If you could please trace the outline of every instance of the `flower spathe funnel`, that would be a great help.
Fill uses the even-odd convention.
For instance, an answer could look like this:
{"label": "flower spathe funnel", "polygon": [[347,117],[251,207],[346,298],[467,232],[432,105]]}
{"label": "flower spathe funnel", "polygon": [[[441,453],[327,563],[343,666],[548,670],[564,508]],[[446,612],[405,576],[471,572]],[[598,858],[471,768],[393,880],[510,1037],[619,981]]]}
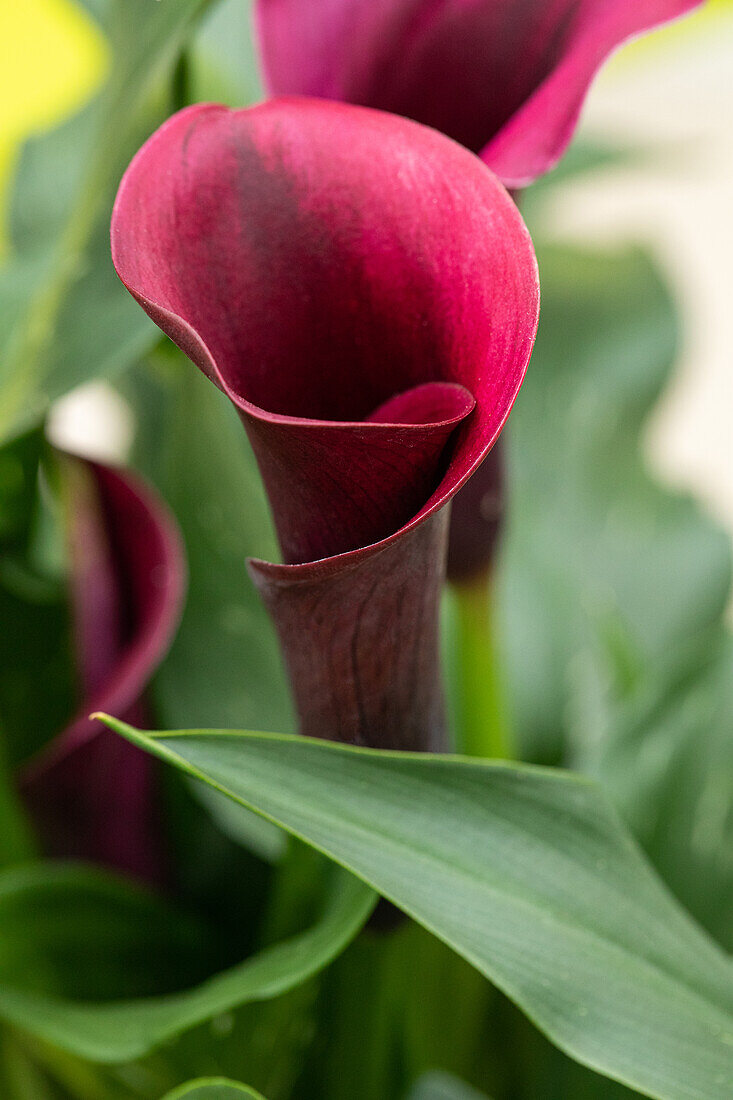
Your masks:
{"label": "flower spathe funnel", "polygon": [[[112,218],[112,250],[117,273],[152,318],[231,399],[245,425],[262,471],[286,564],[254,567],[262,584],[324,583],[387,551],[404,555],[407,535],[437,514],[478,466],[500,433],[525,373],[538,321],[538,282],[534,252],[523,221],[503,187],[477,158],[442,135],[415,123],[371,110],[305,99],[280,99],[242,112],[208,104],[186,109],[168,121],[141,149],[123,178]],[[429,570],[406,572],[402,588],[421,584],[429,590],[443,563],[440,553]],[[296,644],[291,622],[284,647],[317,644],[312,615]],[[389,637],[400,616],[386,609],[382,634]],[[342,736],[339,730],[321,729],[320,736]]]}

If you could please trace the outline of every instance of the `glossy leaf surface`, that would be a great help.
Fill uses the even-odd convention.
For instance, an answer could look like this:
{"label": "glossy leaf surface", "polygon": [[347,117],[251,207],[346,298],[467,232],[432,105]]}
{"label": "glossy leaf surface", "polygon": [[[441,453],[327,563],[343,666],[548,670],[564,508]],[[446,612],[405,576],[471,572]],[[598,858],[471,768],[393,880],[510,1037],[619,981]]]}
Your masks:
{"label": "glossy leaf surface", "polygon": [[513,999],[557,1045],[580,1061],[661,1100],[726,1100],[733,1082],[733,988],[731,963],[676,904],[640,854],[597,786],[569,774],[450,758],[359,750],[300,738],[229,731],[196,731],[150,735],[106,718],[111,728],[275,821],[354,872],[463,955]]}

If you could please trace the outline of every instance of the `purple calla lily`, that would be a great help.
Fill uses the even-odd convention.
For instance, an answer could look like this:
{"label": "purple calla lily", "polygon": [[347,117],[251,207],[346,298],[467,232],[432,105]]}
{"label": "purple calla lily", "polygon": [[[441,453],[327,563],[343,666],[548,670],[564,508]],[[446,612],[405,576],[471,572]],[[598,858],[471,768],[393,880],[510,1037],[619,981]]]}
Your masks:
{"label": "purple calla lily", "polygon": [[161,835],[153,790],[154,770],[151,758],[87,717],[98,709],[144,725],[143,691],[168,648],[180,616],[185,586],[185,569],[180,539],[175,523],[159,499],[133,475],[62,453],[59,462],[68,518],[71,599],[75,649],[82,701],[76,717],[26,768],[21,779],[22,792],[49,854],[89,859],[148,881],[160,881],[163,869]]}
{"label": "purple calla lily", "polygon": [[317,0],[257,0],[256,13],[265,77],[270,93],[319,96],[391,111],[439,129],[481,156],[508,188],[524,187],[557,163],[572,138],[586,94],[599,68],[614,50],[630,38],[693,10],[703,0]]}
{"label": "purple calla lily", "polygon": [[538,278],[532,243],[516,207],[490,171],[475,156],[435,131],[381,112],[315,100],[282,99],[240,112],[209,104],[186,109],[167,121],[134,158],[120,186],[112,221],[112,253],[119,277],[155,321],[232,400],[249,435],[265,482],[285,559],[282,565],[252,562],[250,568],[278,626],[297,702],[302,732],[355,743],[408,748],[437,748],[446,744],[436,641],[438,602],[443,573],[448,503],[495,443],[519,389],[533,345],[538,315]]}

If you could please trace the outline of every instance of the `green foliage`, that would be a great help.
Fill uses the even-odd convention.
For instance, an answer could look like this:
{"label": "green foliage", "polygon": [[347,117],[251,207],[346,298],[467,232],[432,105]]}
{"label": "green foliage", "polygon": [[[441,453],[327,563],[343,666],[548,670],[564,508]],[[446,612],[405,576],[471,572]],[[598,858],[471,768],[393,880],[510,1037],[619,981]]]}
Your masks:
{"label": "green foliage", "polygon": [[41,415],[49,401],[83,381],[129,364],[156,340],[154,327],[119,287],[109,256],[108,238],[109,210],[120,176],[135,149],[166,113],[158,90],[158,104],[152,100],[207,0],[179,0],[174,4],[154,4],[146,0],[110,0],[99,7],[110,40],[112,59],[111,74],[99,97],[76,118],[59,129],[34,140],[26,148],[16,179],[11,214],[11,259],[0,280],[0,361],[0,438],[6,438]]}
{"label": "green foliage", "polygon": [[185,541],[190,579],[184,616],[172,648],[155,681],[155,696],[160,715],[166,725],[179,726],[191,721],[224,726],[244,724],[289,731],[294,727],[289,695],[272,624],[245,570],[248,555],[276,559],[277,547],[257,467],[242,426],[226,399],[177,351],[156,356],[147,370],[137,370],[128,382],[125,392],[143,412],[136,449],[139,465],[156,484],[174,512]]}
{"label": "green foliage", "polygon": [[160,735],[143,734],[108,718],[109,726],[160,757],[270,818],[349,869],[455,949],[514,999],[557,1044],[578,1060],[663,1100],[725,1100],[733,1083],[733,1002],[730,961],[700,932],[660,884],[595,786],[570,774],[449,758],[359,750],[293,737],[237,732],[191,731]]}
{"label": "green foliage", "polygon": [[733,948],[733,641],[726,632],[718,631],[673,654],[619,707],[606,710],[597,735],[579,762],[589,771],[599,776],[659,871],[686,907],[730,952]]}
{"label": "green foliage", "polygon": [[95,1000],[152,995],[204,977],[213,957],[205,926],[149,892],[93,868],[47,862],[14,866],[0,874],[0,984],[3,988],[21,985],[24,989]]}
{"label": "green foliage", "polygon": [[[178,636],[153,685],[156,719],[166,728],[226,726],[293,731],[293,714],[272,628],[243,568],[247,555],[277,556],[270,519],[251,453],[232,409],[158,333],[117,281],[109,257],[108,218],[118,179],[136,147],[171,110],[194,98],[242,104],[260,96],[243,0],[83,0],[109,39],[113,66],[105,89],[78,117],[26,144],[13,183],[10,214],[11,255],[0,271],[0,723],[0,1096],[9,1100],[160,1100],[214,1100],[260,1095],[215,1073],[248,1079],[271,1100],[446,1100],[620,1099],[632,1093],[581,1064],[663,1100],[723,1100],[733,1093],[733,1010],[730,963],[661,887],[595,786],[565,774],[463,761],[387,757],[259,734],[130,735],[183,770],[203,810],[173,781],[165,810],[177,869],[168,900],[90,868],[41,862],[15,787],[15,770],[69,719],[75,691],[56,486],[39,423],[51,401],[87,379],[116,376],[138,423],[134,464],[154,480],[182,526],[190,572],[190,593]],[[494,643],[508,676],[512,730],[524,759],[571,765],[597,778],[679,902],[726,949],[733,949],[733,648],[722,618],[730,587],[730,542],[689,498],[660,489],[644,467],[639,438],[673,367],[678,342],[675,307],[650,258],[635,250],[611,255],[546,246],[539,249],[544,309],[536,352],[509,427],[509,519],[498,576]],[[577,146],[523,207],[539,220],[543,195],[573,174],[618,161],[618,152]],[[358,935],[375,901],[373,886],[423,924]],[[493,707],[501,678],[481,678],[481,608],[464,608],[475,626],[468,672]],[[366,881],[337,869],[324,890],[322,870],[282,829],[308,841]],[[480,974],[511,996],[541,1031],[528,1024]]]}
{"label": "green foliage", "polygon": [[[177,965],[206,965],[211,933],[193,945],[184,925],[156,901],[117,886],[89,872],[66,873],[49,866],[32,873],[7,872],[0,885],[0,937],[14,949],[21,940],[27,953],[51,968],[55,984],[29,979],[22,955],[0,962],[0,1016],[26,1031],[90,1061],[115,1063],[137,1058],[184,1031],[244,1003],[276,997],[309,978],[329,962],[360,929],[374,904],[372,892],[348,875],[335,876],[321,918],[308,930],[260,951],[237,966],[207,978],[199,985],[181,989],[181,975],[173,986],[165,961],[171,952]],[[57,907],[68,919],[57,919]],[[145,999],[129,999],[133,992]]]}
{"label": "green foliage", "polygon": [[0,689],[0,755],[13,770],[65,724],[74,708],[74,688],[65,585],[62,519],[50,485],[53,473],[41,431],[35,429],[0,449]]}
{"label": "green foliage", "polygon": [[[291,699],[272,624],[243,564],[248,556],[276,559],[278,551],[267,504],[254,459],[242,427],[226,399],[203,378],[177,350],[167,347],[130,375],[124,391],[140,412],[136,454],[138,463],[166,499],[181,529],[187,551],[189,583],[184,615],[170,652],[154,680],[156,714],[164,726],[180,726],[194,721],[224,726],[244,724],[291,732],[294,728]],[[225,834],[269,861],[283,854],[283,832],[198,784],[194,791]]]}
{"label": "green foliage", "polygon": [[572,758],[574,745],[587,737],[589,703],[610,684],[617,693],[643,678],[673,647],[683,645],[720,618],[730,590],[731,558],[729,541],[691,499],[662,490],[648,475],[639,449],[643,426],[669,375],[677,348],[675,312],[668,293],[648,257],[636,250],[615,255],[585,253],[556,246],[537,250],[544,298],[535,355],[509,424],[509,518],[499,573],[500,631],[511,689],[512,712],[523,758],[555,763]]}
{"label": "green foliage", "polygon": [[453,1077],[442,1073],[432,1073],[425,1076],[418,1081],[410,1092],[407,1100],[489,1100],[489,1098]]}
{"label": "green foliage", "polygon": [[239,1100],[243,1097],[248,1097],[252,1100],[264,1100],[261,1094],[246,1086],[221,1078],[217,1079],[209,1078],[191,1082],[167,1094],[164,1100]]}

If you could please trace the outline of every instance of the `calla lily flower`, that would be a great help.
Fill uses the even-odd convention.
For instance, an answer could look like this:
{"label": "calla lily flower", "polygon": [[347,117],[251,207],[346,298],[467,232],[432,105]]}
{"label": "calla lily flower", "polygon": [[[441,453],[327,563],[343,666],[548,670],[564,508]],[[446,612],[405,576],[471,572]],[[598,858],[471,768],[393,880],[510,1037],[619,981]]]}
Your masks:
{"label": "calla lily flower", "polygon": [[480,155],[509,188],[522,188],[554,166],[569,145],[593,77],[612,52],[630,38],[693,10],[703,0],[317,0],[257,0],[256,13],[265,80],[271,94],[311,95],[369,106],[403,115],[440,130]]}
{"label": "calla lily flower", "polygon": [[92,711],[104,711],[145,725],[144,689],[167,650],[180,617],[185,585],[185,566],[177,527],[160,500],[139,480],[126,473],[62,453],[58,457],[68,524],[71,606],[81,702],[76,718],[25,769],[20,781],[23,795],[49,855],[89,859],[150,882],[161,880],[163,859],[154,793],[154,771],[150,757],[87,717]]}
{"label": "calla lily flower", "polygon": [[443,747],[445,734],[438,662],[438,603],[443,574],[449,501],[485,457],[501,431],[523,378],[536,334],[539,280],[531,241],[516,207],[490,171],[468,151],[433,130],[381,112],[317,100],[282,99],[237,112],[212,104],[185,109],[167,121],[138,153],[123,178],[112,217],[112,254],[120,278],[151,317],[232,401],[250,437],[267,490],[285,563],[252,562],[249,567],[278,627],[304,733],[354,743],[418,749]]}

